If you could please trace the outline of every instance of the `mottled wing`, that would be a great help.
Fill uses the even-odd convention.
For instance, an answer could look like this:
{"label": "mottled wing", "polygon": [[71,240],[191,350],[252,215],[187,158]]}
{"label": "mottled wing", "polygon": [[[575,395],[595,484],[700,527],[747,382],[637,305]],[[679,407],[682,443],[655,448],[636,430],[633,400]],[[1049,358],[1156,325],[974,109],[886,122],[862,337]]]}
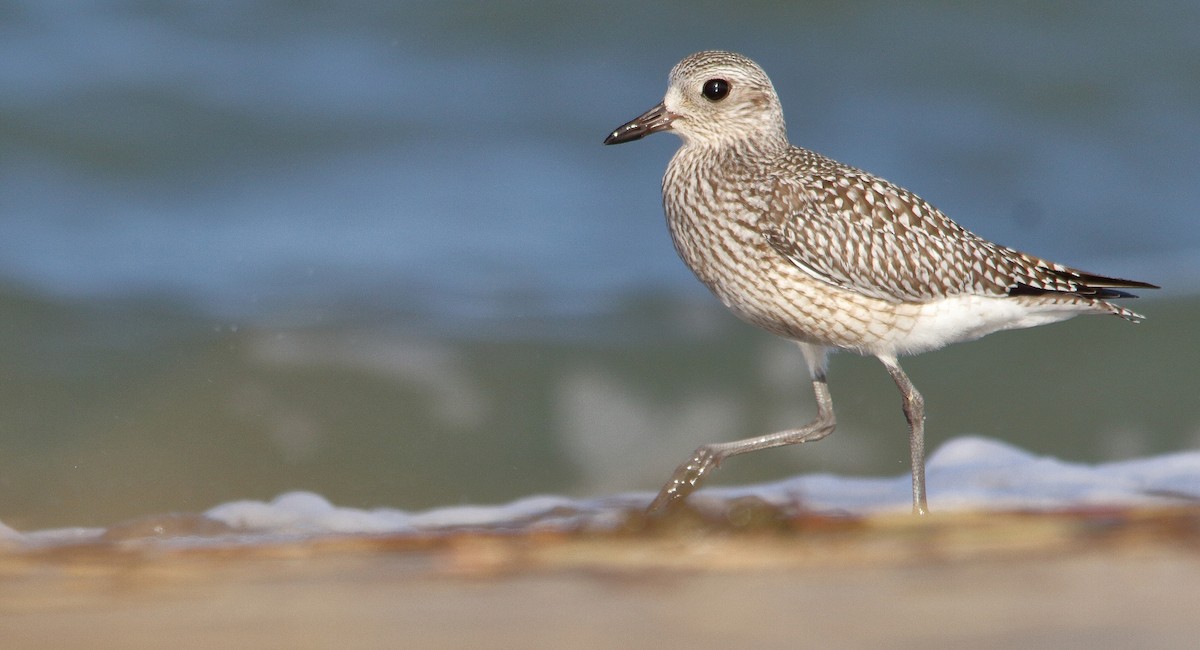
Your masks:
{"label": "mottled wing", "polygon": [[884,300],[919,302],[965,293],[994,296],[1057,292],[1093,298],[1124,297],[1130,295],[1102,287],[1132,287],[1149,285],[1088,274],[989,242],[962,228],[920,197],[886,181],[805,150],[793,150],[796,156],[787,162],[800,173],[773,175],[758,198],[763,202],[763,235],[774,249],[800,269],[828,283]]}

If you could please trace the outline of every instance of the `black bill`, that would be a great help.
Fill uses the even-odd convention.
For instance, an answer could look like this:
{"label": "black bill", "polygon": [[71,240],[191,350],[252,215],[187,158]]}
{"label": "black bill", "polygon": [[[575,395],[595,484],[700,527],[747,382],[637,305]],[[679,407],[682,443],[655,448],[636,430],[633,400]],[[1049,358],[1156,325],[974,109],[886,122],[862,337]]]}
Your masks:
{"label": "black bill", "polygon": [[675,115],[666,110],[664,104],[660,103],[635,119],[619,127],[610,134],[604,141],[605,145],[618,144],[637,140],[656,132],[670,129],[671,122],[675,119]]}

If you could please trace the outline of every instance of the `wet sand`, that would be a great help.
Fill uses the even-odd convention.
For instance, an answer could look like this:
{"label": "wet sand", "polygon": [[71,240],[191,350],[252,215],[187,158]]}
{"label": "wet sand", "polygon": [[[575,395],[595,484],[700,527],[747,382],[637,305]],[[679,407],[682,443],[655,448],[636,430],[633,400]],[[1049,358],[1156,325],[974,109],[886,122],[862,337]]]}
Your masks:
{"label": "wet sand", "polygon": [[947,514],[920,520],[911,517],[767,519],[736,525],[690,518],[651,525],[636,522],[617,531],[453,531],[434,534],[332,537],[285,542],[192,544],[160,539],[132,539],[40,549],[12,548],[0,551],[0,624],[6,648],[605,647],[1088,647],[1190,647],[1200,635],[1200,509],[1189,508],[1036,514]]}

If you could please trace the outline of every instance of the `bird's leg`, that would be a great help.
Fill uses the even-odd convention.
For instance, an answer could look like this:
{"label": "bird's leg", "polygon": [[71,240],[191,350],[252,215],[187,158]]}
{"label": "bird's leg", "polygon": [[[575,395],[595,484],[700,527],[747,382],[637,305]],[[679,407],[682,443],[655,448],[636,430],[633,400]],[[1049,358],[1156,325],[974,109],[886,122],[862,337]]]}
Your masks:
{"label": "bird's leg", "polygon": [[690,458],[678,467],[648,508],[648,512],[667,510],[680,503],[695,490],[711,470],[716,469],[725,458],[758,450],[819,440],[829,435],[834,430],[836,422],[831,398],[827,386],[825,371],[826,350],[818,346],[800,343],[810,370],[818,411],[815,419],[803,427],[732,442],[710,444],[699,447]]}
{"label": "bird's leg", "polygon": [[903,409],[909,425],[911,466],[912,470],[913,513],[920,515],[928,514],[925,483],[924,442],[924,400],[894,358],[880,358],[903,395]]}

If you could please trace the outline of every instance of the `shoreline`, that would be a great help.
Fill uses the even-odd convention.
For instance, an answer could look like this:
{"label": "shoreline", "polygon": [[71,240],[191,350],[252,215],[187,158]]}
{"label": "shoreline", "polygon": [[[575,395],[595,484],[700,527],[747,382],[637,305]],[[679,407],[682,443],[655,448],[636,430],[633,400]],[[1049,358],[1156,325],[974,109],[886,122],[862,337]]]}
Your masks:
{"label": "shoreline", "polygon": [[531,647],[663,646],[726,647],[734,643],[753,646],[918,647],[949,641],[981,648],[1030,644],[1060,647],[1128,645],[1183,647],[1200,633],[1192,596],[1200,578],[1200,507],[1095,509],[1052,512],[954,513],[924,517],[755,516],[738,525],[688,514],[650,525],[631,517],[623,528],[608,531],[460,530],[436,533],[327,536],[265,545],[226,541],[198,545],[152,539],[0,549],[0,621],[14,647],[211,647],[252,644],[256,647],[396,646],[451,647],[516,644]]}

